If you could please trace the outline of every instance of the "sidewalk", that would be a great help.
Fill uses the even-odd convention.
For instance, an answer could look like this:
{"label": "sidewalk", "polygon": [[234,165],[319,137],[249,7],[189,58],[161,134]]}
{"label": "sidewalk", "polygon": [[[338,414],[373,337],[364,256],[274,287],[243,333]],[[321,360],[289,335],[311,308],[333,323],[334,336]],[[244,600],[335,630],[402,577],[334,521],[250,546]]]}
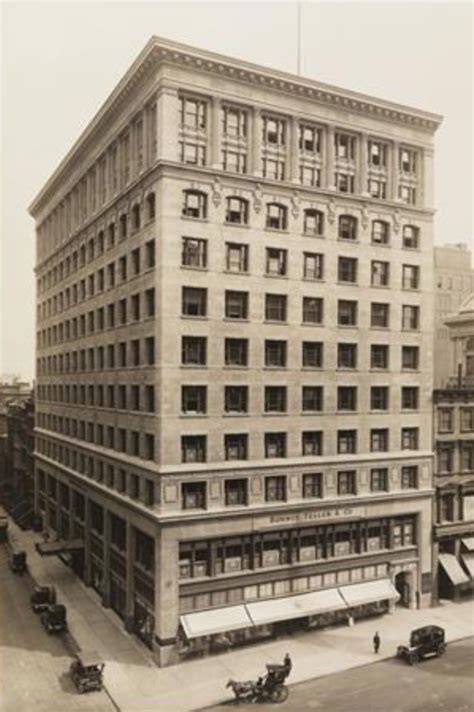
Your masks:
{"label": "sidewalk", "polygon": [[[419,610],[397,609],[394,614],[356,623],[356,625],[303,633],[162,669],[156,667],[147,648],[136,638],[125,633],[122,622],[114,613],[102,607],[96,593],[87,587],[56,557],[41,558],[33,546],[39,535],[21,531],[10,525],[28,553],[28,567],[34,579],[56,585],[59,600],[67,605],[70,634],[81,649],[96,649],[106,662],[105,683],[109,694],[122,712],[185,712],[220,703],[232,696],[225,687],[229,677],[238,680],[252,679],[264,671],[266,662],[281,662],[287,651],[293,659],[292,684],[372,663],[393,656],[398,644],[406,642],[412,629],[428,624],[437,624],[446,628],[447,642],[474,635],[474,602],[469,600],[461,603],[444,602],[436,608]],[[372,637],[377,629],[382,639],[380,654],[374,655],[372,648]]]}

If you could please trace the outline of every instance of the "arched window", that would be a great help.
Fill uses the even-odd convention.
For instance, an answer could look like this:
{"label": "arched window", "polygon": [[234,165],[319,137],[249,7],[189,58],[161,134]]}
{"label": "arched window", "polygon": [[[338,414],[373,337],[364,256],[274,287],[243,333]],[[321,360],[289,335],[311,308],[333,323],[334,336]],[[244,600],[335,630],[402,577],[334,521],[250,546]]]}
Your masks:
{"label": "arched window", "polygon": [[120,239],[122,240],[126,238],[127,237],[128,227],[127,215],[125,213],[120,216]]}
{"label": "arched window", "polygon": [[203,219],[207,218],[207,195],[201,191],[189,190],[185,190],[183,193],[183,203],[182,214],[183,216],[197,219]]}
{"label": "arched window", "polygon": [[338,235],[339,239],[352,240],[357,240],[357,219],[350,215],[340,215],[338,223]]}
{"label": "arched window", "polygon": [[310,235],[314,235],[319,236],[323,235],[324,229],[324,215],[321,211],[314,209],[306,209],[304,212],[304,233]]}
{"label": "arched window", "polygon": [[415,249],[419,247],[419,228],[412,225],[403,225],[402,239],[403,247]]}
{"label": "arched window", "polygon": [[377,244],[389,244],[389,225],[386,221],[376,220],[372,222],[371,239],[372,243]]}
{"label": "arched window", "polygon": [[248,201],[239,197],[228,197],[226,200],[226,216],[225,220],[229,223],[246,225],[248,222]]}
{"label": "arched window", "polygon": [[148,194],[146,199],[147,211],[147,216],[148,220],[151,220],[155,218],[155,193],[153,192]]}
{"label": "arched window", "polygon": [[134,230],[139,230],[141,226],[141,208],[139,204],[135,204],[132,209],[132,225]]}
{"label": "arched window", "polygon": [[276,203],[267,203],[266,222],[266,227],[271,229],[280,230],[287,230],[287,209],[284,205]]}

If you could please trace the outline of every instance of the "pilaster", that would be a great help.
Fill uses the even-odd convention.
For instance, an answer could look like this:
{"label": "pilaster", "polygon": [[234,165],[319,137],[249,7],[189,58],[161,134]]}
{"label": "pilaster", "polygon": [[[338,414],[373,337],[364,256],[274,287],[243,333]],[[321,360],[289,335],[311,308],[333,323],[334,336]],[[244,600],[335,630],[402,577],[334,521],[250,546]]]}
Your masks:
{"label": "pilaster", "polygon": [[179,102],[177,89],[169,87],[162,87],[158,93],[157,104],[157,127],[158,135],[157,156],[158,160],[166,160],[178,162],[179,158]]}
{"label": "pilaster", "polygon": [[90,586],[91,580],[91,565],[90,542],[90,501],[86,496],[85,501],[84,524],[84,574],[83,572],[85,586]]}
{"label": "pilaster", "polygon": [[325,139],[326,159],[325,163],[326,167],[325,176],[325,188],[332,190],[335,188],[334,176],[335,168],[335,126],[331,124],[327,126],[325,134]]}
{"label": "pilaster", "polygon": [[368,133],[363,132],[359,138],[358,155],[357,177],[358,193],[365,196],[369,195],[368,188]]}
{"label": "pilaster", "polygon": [[299,124],[296,117],[292,117],[290,128],[290,154],[289,158],[290,168],[290,175],[289,177],[292,183],[296,184],[300,184],[299,173]]}
{"label": "pilaster", "polygon": [[133,630],[134,624],[134,571],[135,549],[135,530],[128,520],[126,523],[126,599],[124,615],[125,625],[126,630],[130,632]]}
{"label": "pilaster", "polygon": [[261,110],[257,107],[255,107],[251,115],[251,133],[250,160],[249,173],[256,177],[262,177],[262,159],[261,155],[262,149],[262,127]]}
{"label": "pilaster", "polygon": [[102,604],[105,607],[110,607],[110,553],[111,531],[111,524],[110,515],[106,510],[104,513],[104,528],[103,537],[104,541],[103,572],[103,581]]}
{"label": "pilaster", "polygon": [[213,96],[211,104],[211,114],[208,129],[209,165],[214,169],[220,169],[221,165],[220,155],[221,139],[221,99]]}
{"label": "pilaster", "polygon": [[389,149],[390,161],[390,178],[389,199],[393,201],[398,201],[399,177],[399,143],[395,141]]}

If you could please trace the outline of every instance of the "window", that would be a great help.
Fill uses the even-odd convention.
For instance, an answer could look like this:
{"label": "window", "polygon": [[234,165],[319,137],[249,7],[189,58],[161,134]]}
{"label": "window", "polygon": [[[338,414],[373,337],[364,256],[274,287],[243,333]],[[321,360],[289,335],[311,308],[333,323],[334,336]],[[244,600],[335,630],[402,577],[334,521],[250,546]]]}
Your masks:
{"label": "window", "polygon": [[206,509],[206,482],[189,482],[182,484],[182,509]]}
{"label": "window", "polygon": [[408,186],[403,184],[399,186],[399,198],[403,203],[413,205],[416,203],[416,191],[414,187]]}
{"label": "window", "polygon": [[338,300],[338,326],[357,326],[357,319],[358,305],[356,301],[342,300]]}
{"label": "window", "polygon": [[454,412],[452,408],[438,408],[438,432],[452,432],[454,424]]}
{"label": "window", "polygon": [[227,338],[225,341],[225,366],[239,366],[243,367],[248,365],[248,339],[243,339]]}
{"label": "window", "polygon": [[371,261],[371,286],[389,286],[389,263],[384,261]]}
{"label": "window", "polygon": [[248,272],[248,245],[244,244],[226,243],[226,270],[234,272]]}
{"label": "window", "polygon": [[387,162],[386,160],[387,152],[387,145],[377,141],[370,140],[368,146],[368,161],[369,165],[379,167],[385,167]]}
{"label": "window", "polygon": [[205,268],[207,265],[207,240],[184,237],[182,239],[182,265],[188,267]]}
{"label": "window", "polygon": [[[120,233],[120,240],[122,241],[127,238],[128,230],[128,219],[126,214],[122,214],[119,219]],[[114,241],[114,226],[112,223],[109,227],[109,249],[113,247]]]}
{"label": "window", "polygon": [[132,320],[136,321],[140,319],[140,294],[135,294],[130,297],[131,314]]}
{"label": "window", "polygon": [[385,245],[389,243],[389,226],[387,222],[378,220],[374,220],[376,221],[372,221],[371,232],[371,240],[373,244],[380,244]]}
{"label": "window", "polygon": [[306,431],[302,433],[302,452],[303,456],[321,456],[323,453],[323,435],[322,431]]}
{"label": "window", "polygon": [[454,447],[454,443],[440,443],[437,448],[438,470],[441,473],[449,473],[453,471]]}
{"label": "window", "polygon": [[322,498],[322,473],[309,473],[303,475],[303,498]]}
{"label": "window", "polygon": [[206,149],[203,144],[188,140],[180,141],[180,158],[181,162],[190,165],[205,165],[206,157]]}
{"label": "window", "polygon": [[460,410],[460,428],[462,432],[474,432],[474,407],[462,407]]}
{"label": "window", "polygon": [[300,165],[300,182],[304,185],[315,187],[319,187],[320,185],[321,172],[320,169],[314,166],[306,165]]}
{"label": "window", "polygon": [[357,220],[355,217],[348,215],[340,215],[338,223],[338,235],[339,239],[342,239],[355,241],[357,238]]}
{"label": "window", "polygon": [[206,126],[206,103],[201,100],[183,97],[180,100],[180,112],[181,126],[186,128],[197,129],[204,129]]}
{"label": "window", "polygon": [[265,433],[264,437],[265,455],[266,458],[282,458],[286,456],[286,433]]}
{"label": "window", "polygon": [[320,211],[313,209],[305,209],[304,214],[304,234],[309,235],[318,236],[322,236],[324,233],[324,214]]}
{"label": "window", "polygon": [[263,160],[263,177],[273,180],[277,180],[281,181],[285,180],[285,162],[286,161],[274,158],[264,157]]}
{"label": "window", "polygon": [[389,387],[385,386],[372,386],[370,393],[370,404],[371,410],[388,410],[389,404]]}
{"label": "window", "polygon": [[337,171],[335,174],[335,184],[336,188],[339,192],[348,193],[354,193],[354,175],[345,172]]}
{"label": "window", "polygon": [[197,191],[192,191],[188,190],[183,192],[184,202],[182,212],[182,216],[198,219],[203,219],[207,218],[207,194]]}
{"label": "window", "polygon": [[265,340],[265,367],[280,368],[286,367],[287,351],[287,341]]}
{"label": "window", "polygon": [[265,386],[265,399],[264,408],[266,413],[281,413],[286,412],[286,402],[287,396],[286,387],[282,386]]}
{"label": "window", "polygon": [[371,303],[371,328],[389,328],[390,305],[385,303]]}
{"label": "window", "polygon": [[402,308],[402,329],[406,331],[409,330],[419,330],[419,306],[403,305]]}
{"label": "window", "polygon": [[389,365],[389,346],[387,345],[375,344],[371,346],[371,369],[387,369]]}
{"label": "window", "polygon": [[404,248],[415,249],[419,248],[419,228],[411,225],[404,225],[402,233],[402,244]]}
{"label": "window", "polygon": [[224,438],[225,457],[226,461],[233,460],[246,460],[248,457],[248,434],[226,434]]}
{"label": "window", "polygon": [[226,214],[225,219],[227,223],[246,225],[248,222],[248,201],[242,198],[236,197],[228,197],[226,200]]}
{"label": "window", "polygon": [[278,146],[285,146],[285,135],[286,123],[284,120],[266,116],[263,116],[263,143]]}
{"label": "window", "polygon": [[401,392],[401,408],[405,410],[418,410],[418,387],[409,387],[402,387]]}
{"label": "window", "polygon": [[419,267],[411,265],[402,265],[402,285],[403,289],[419,289]]}
{"label": "window", "polygon": [[275,203],[267,203],[266,222],[266,228],[278,230],[287,230],[287,208],[283,205]]}
{"label": "window", "polygon": [[268,321],[286,322],[287,304],[287,299],[286,295],[270,294],[265,294],[265,319]]}
{"label": "window", "polygon": [[338,454],[355,454],[357,451],[357,430],[339,430],[337,434],[337,450]]}
{"label": "window", "polygon": [[368,192],[371,197],[382,199],[386,198],[386,180],[374,179],[372,178],[368,180]]}
{"label": "window", "polygon": [[419,346],[407,346],[403,345],[402,348],[402,370],[417,370],[419,366]]}
{"label": "window", "polygon": [[181,344],[181,361],[182,365],[197,366],[202,366],[206,365],[206,361],[207,341],[206,337],[183,336]]}
{"label": "window", "polygon": [[182,287],[182,314],[185,316],[206,316],[207,310],[207,290],[203,288]]}
{"label": "window", "polygon": [[206,436],[202,435],[190,435],[181,437],[181,441],[182,463],[206,462]]}
{"label": "window", "polygon": [[389,433],[388,429],[385,428],[381,429],[371,429],[370,434],[370,440],[371,452],[384,452],[388,451],[389,447]]}
{"label": "window", "polygon": [[286,275],[287,267],[287,250],[272,248],[266,248],[266,275],[281,276]]}
{"label": "window", "polygon": [[224,408],[226,413],[248,413],[248,386],[225,386],[224,393]]}
{"label": "window", "polygon": [[303,386],[302,391],[302,410],[305,412],[321,412],[323,409],[323,386]]}
{"label": "window", "polygon": [[388,468],[377,468],[375,469],[371,469],[370,476],[370,487],[372,492],[388,491]]}
{"label": "window", "polygon": [[303,256],[304,257],[303,270],[303,276],[305,279],[318,280],[323,279],[324,271],[324,255],[316,253],[309,253],[305,252]]}
{"label": "window", "polygon": [[303,312],[302,316],[304,324],[322,324],[323,320],[323,299],[318,297],[303,297]]}
{"label": "window", "polygon": [[334,137],[335,145],[335,149],[336,157],[348,160],[354,160],[355,154],[355,137],[341,132],[336,132]]}
{"label": "window", "polygon": [[246,154],[242,149],[232,150],[224,149],[221,153],[223,170],[236,173],[247,173],[247,158]]}
{"label": "window", "polygon": [[317,127],[305,124],[300,124],[299,129],[299,150],[305,153],[316,154],[320,154],[320,148],[321,130]]}
{"label": "window", "polygon": [[248,505],[248,480],[243,478],[244,479],[235,479],[225,480],[224,486],[225,494],[225,502],[226,506]]}
{"label": "window", "polygon": [[265,501],[267,502],[286,501],[286,476],[271,476],[265,478]]}
{"label": "window", "polygon": [[352,471],[339,471],[337,474],[337,487],[338,495],[356,495],[356,472],[351,470]]}
{"label": "window", "polygon": [[246,292],[225,290],[225,317],[231,319],[248,319],[248,293]]}
{"label": "window", "polygon": [[302,364],[303,368],[321,368],[323,364],[323,346],[322,342],[306,341],[302,343]]}
{"label": "window", "polygon": [[468,472],[474,471],[474,442],[467,442],[469,441],[461,442],[460,461],[461,471],[465,472],[470,471]]}
{"label": "window", "polygon": [[133,230],[139,230],[141,226],[141,210],[140,205],[136,204],[132,207],[132,224]]}
{"label": "window", "polygon": [[338,386],[338,411],[355,411],[357,408],[357,387],[353,386]]}
{"label": "window", "polygon": [[146,290],[144,294],[145,300],[145,313],[148,318],[155,315],[155,288],[151,288]]}
{"label": "window", "polygon": [[417,427],[406,427],[401,429],[401,448],[404,450],[418,450],[419,431]]}
{"label": "window", "polygon": [[147,218],[149,220],[154,220],[156,213],[156,207],[155,193],[152,192],[148,194],[146,198]]}
{"label": "window", "polygon": [[185,385],[187,386],[182,386],[181,393],[181,409],[184,414],[205,414],[207,410],[207,387],[205,386]]}
{"label": "window", "polygon": [[418,466],[402,466],[401,471],[401,489],[413,489],[417,488],[418,484]]}
{"label": "window", "polygon": [[342,282],[357,283],[357,259],[353,258],[343,257],[338,257],[338,281]]}
{"label": "window", "polygon": [[417,151],[405,148],[401,148],[399,151],[399,168],[402,173],[409,174],[416,174],[416,152]]}
{"label": "window", "polygon": [[357,366],[357,344],[345,343],[339,343],[337,347],[337,360],[338,368],[355,369]]}

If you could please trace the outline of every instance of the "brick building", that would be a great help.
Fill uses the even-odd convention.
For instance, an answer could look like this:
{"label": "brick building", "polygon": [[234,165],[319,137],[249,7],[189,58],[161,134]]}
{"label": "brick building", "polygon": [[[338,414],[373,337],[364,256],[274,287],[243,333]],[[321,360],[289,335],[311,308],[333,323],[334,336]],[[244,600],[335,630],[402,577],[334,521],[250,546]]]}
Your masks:
{"label": "brick building", "polygon": [[53,535],[76,542],[73,563],[79,573],[155,651],[162,665],[193,649],[277,632],[289,624],[319,625],[344,616],[391,609],[399,595],[405,605],[428,604],[431,590],[433,269],[432,222],[433,135],[442,118],[435,115],[153,37],[31,205],[37,233],[36,509]]}

